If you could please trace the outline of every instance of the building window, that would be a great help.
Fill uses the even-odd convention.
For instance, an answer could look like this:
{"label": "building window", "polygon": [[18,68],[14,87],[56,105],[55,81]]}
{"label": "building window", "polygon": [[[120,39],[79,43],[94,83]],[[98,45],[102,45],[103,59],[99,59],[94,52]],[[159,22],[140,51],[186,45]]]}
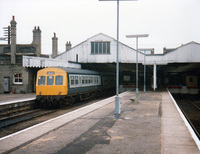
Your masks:
{"label": "building window", "polygon": [[110,54],[110,42],[91,42],[91,54]]}
{"label": "building window", "polygon": [[22,73],[14,73],[14,84],[22,84]]}

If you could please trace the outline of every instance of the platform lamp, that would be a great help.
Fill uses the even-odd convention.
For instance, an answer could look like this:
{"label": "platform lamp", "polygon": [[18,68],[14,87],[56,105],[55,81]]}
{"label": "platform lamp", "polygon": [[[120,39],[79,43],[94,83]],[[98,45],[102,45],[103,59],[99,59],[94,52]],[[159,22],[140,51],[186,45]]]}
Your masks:
{"label": "platform lamp", "polygon": [[115,117],[118,119],[121,113],[120,104],[120,99],[118,95],[119,95],[119,1],[138,1],[136,0],[98,0],[101,1],[117,1],[117,49],[116,53],[117,51],[116,56],[116,90],[115,105]]}
{"label": "platform lamp", "polygon": [[135,35],[126,35],[127,38],[136,38],[136,97],[138,94],[138,38],[141,37],[147,37],[150,35],[148,34],[137,34]]}

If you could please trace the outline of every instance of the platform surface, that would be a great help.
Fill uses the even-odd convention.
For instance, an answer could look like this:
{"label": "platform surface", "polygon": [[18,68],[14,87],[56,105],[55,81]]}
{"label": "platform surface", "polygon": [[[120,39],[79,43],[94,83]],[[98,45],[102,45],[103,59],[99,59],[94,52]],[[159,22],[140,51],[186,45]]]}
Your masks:
{"label": "platform surface", "polygon": [[36,94],[34,93],[30,93],[28,94],[0,94],[0,105],[8,104],[22,101],[31,100],[36,99]]}
{"label": "platform surface", "polygon": [[71,153],[75,154],[86,153],[90,154],[97,153],[122,154],[131,153],[153,153],[151,154],[160,153],[181,153],[179,154],[188,153],[196,154],[200,152],[197,147],[174,105],[168,93],[169,92],[150,92],[144,93],[140,92],[137,100],[133,103],[129,98],[135,95],[135,92],[126,92],[121,94],[120,93],[121,103],[121,115],[119,119],[116,119],[114,113],[115,103],[114,101],[115,97],[112,97],[67,114],[43,123],[6,137],[0,139],[0,153],[6,152],[17,153]]}

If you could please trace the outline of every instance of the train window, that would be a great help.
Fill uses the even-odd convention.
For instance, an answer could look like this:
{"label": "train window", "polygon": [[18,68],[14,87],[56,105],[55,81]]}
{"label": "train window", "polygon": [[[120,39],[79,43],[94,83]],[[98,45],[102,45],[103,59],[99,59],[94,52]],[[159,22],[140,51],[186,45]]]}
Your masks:
{"label": "train window", "polygon": [[93,82],[93,77],[91,77],[91,85]]}
{"label": "train window", "polygon": [[75,83],[77,86],[78,82],[78,76],[75,76]]}
{"label": "train window", "polygon": [[95,77],[95,84],[99,83],[98,82],[97,79],[99,78]]}
{"label": "train window", "polygon": [[53,85],[54,81],[54,76],[47,76],[47,85]]}
{"label": "train window", "polygon": [[86,83],[85,82],[85,77],[82,77],[82,84]]}
{"label": "train window", "polygon": [[88,77],[85,77],[85,84],[89,83],[88,82]]}
{"label": "train window", "polygon": [[74,85],[74,76],[72,76],[71,75],[70,80],[71,85]]}
{"label": "train window", "polygon": [[81,85],[81,81],[82,77],[80,75],[79,77],[79,82]]}
{"label": "train window", "polygon": [[45,76],[39,76],[38,83],[38,85],[45,85]]}
{"label": "train window", "polygon": [[56,82],[55,80],[56,84],[57,85],[63,85],[63,76],[56,76]]}

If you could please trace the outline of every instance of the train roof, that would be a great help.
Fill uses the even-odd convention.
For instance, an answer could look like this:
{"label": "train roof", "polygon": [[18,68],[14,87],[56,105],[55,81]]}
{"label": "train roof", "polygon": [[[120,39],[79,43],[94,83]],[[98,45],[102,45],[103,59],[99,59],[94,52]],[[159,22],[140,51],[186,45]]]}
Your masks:
{"label": "train roof", "polygon": [[64,70],[68,73],[79,74],[84,74],[95,75],[99,75],[100,73],[96,71],[89,70],[83,69],[69,68],[59,67],[55,67],[63,70]]}

